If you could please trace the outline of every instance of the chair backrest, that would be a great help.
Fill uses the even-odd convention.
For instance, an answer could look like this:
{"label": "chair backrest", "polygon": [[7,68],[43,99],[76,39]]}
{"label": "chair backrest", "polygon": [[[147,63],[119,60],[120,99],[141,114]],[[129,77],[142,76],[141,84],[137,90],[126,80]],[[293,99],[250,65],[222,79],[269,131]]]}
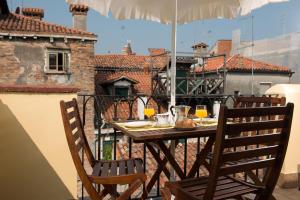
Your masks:
{"label": "chair backrest", "polygon": [[251,96],[241,96],[237,97],[234,103],[234,107],[237,108],[257,107],[261,107],[276,106],[284,106],[286,103],[286,99],[285,97],[281,97],[263,96],[259,97]]}
{"label": "chair backrest", "polygon": [[83,127],[76,99],[72,99],[74,100],[68,102],[62,101],[60,103],[62,117],[66,136],[69,147],[72,157],[74,163],[78,174],[85,188],[89,194],[92,199],[100,199],[98,194],[88,176],[84,167],[83,163],[84,155],[86,155],[86,157],[92,167],[95,165],[95,159],[89,146]]}
{"label": "chair backrest", "polygon": [[[294,105],[288,102],[287,106],[258,108],[239,108],[229,109],[225,106],[221,106],[217,132],[213,155],[214,155],[210,172],[210,182],[208,185],[205,195],[205,199],[209,200],[213,198],[218,177],[230,175],[237,173],[249,171],[257,169],[266,169],[266,172],[259,186],[264,189],[264,195],[271,195],[278,179],[283,163],[287,148],[289,139]],[[253,131],[259,132],[266,130],[277,130],[275,131],[265,131],[265,134],[249,135],[243,135],[241,134],[237,137],[230,137],[230,135],[237,135],[242,132]],[[262,117],[264,120],[256,121],[245,121],[246,118],[255,118]],[[272,118],[264,117],[274,115],[281,117]],[[234,151],[227,151],[233,148],[237,148],[240,150]],[[255,185],[256,183],[248,183]],[[233,119],[240,119],[237,121]],[[229,165],[225,163],[232,163]]]}

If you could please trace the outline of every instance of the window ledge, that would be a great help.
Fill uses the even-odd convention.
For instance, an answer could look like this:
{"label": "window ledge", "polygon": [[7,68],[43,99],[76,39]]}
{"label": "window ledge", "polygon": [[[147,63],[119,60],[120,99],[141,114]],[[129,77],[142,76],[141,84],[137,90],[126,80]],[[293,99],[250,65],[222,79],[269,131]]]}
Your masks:
{"label": "window ledge", "polygon": [[45,71],[45,74],[50,75],[71,75],[72,73],[71,72],[59,71]]}

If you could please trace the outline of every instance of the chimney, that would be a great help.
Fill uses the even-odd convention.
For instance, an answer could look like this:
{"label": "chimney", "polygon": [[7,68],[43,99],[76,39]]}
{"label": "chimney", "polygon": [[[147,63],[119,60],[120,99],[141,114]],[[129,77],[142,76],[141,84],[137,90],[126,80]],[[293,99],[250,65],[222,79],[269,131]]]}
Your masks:
{"label": "chimney", "polygon": [[22,14],[25,16],[30,17],[34,19],[42,20],[44,17],[44,10],[39,8],[22,8]]}
{"label": "chimney", "polygon": [[206,44],[202,42],[197,44],[193,46],[192,46],[194,54],[195,57],[199,57],[204,56],[208,53],[208,49],[206,48],[210,47]]}
{"label": "chimney", "polygon": [[87,13],[89,9],[88,6],[87,6],[80,4],[71,4],[69,8],[69,9],[73,16],[73,28],[76,29],[87,30]]}
{"label": "chimney", "polygon": [[133,53],[131,46],[131,41],[128,40],[126,45],[123,47],[122,51],[124,55],[135,55],[135,53]]}

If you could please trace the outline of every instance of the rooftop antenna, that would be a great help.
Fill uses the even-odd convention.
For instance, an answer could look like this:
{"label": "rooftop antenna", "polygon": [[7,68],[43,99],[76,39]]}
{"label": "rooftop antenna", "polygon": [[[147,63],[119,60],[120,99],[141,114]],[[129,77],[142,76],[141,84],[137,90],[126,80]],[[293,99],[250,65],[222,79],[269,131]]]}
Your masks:
{"label": "rooftop antenna", "polygon": [[254,15],[251,16],[252,23],[251,21],[252,31],[252,44],[251,46],[252,50],[251,48],[252,53],[251,51],[252,55],[252,67],[251,72],[252,78],[251,89],[251,93],[253,96],[254,92],[254,59],[253,61],[254,53]]}
{"label": "rooftop antenna", "polygon": [[282,14],[280,18],[280,20],[282,32],[283,36],[286,32],[286,14]]}

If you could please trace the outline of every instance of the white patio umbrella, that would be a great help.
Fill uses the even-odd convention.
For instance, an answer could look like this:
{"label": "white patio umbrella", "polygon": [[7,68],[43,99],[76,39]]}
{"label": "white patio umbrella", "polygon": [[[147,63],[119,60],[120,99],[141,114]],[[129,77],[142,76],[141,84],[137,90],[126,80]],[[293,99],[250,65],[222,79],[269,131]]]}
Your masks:
{"label": "white patio umbrella", "polygon": [[269,3],[274,3],[285,2],[289,0],[65,0],[69,3],[77,3],[86,5],[107,17],[110,12],[117,20],[134,19],[138,19],[154,21],[165,24],[172,24],[172,36],[171,71],[171,105],[175,105],[176,93],[176,40],[177,24],[184,24],[192,21],[217,18],[225,18],[229,19],[249,14],[253,10],[261,7]]}

